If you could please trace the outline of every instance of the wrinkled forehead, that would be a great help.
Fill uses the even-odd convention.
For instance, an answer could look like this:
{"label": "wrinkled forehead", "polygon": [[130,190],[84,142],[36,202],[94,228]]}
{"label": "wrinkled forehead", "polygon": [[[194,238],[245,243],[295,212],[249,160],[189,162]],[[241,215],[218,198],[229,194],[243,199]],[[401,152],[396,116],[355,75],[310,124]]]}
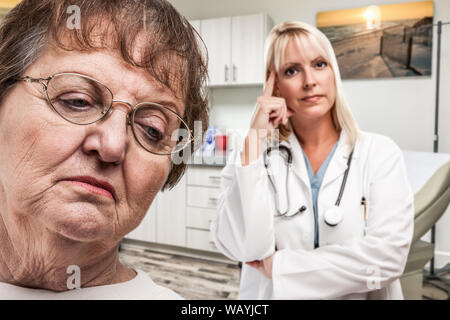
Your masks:
{"label": "wrinkled forehead", "polygon": [[300,53],[304,59],[311,61],[320,56],[324,58],[328,61],[330,61],[329,55],[318,39],[306,31],[304,32],[288,33],[280,36],[279,40],[275,43],[274,58],[274,62],[275,68],[278,72],[280,68],[285,63],[286,53],[286,49],[289,44],[293,44],[298,48]]}
{"label": "wrinkled forehead", "polygon": [[[39,58],[25,71],[25,75],[42,78],[46,78],[57,74],[66,73],[71,73],[80,74],[94,79],[108,88],[117,100],[125,100],[133,105],[142,102],[155,102],[169,106],[182,117],[185,110],[185,101],[179,98],[169,89],[151,76],[145,69],[133,66],[125,62],[118,50],[104,50],[104,49],[84,51],[74,50],[68,51],[53,45],[47,45],[41,53]],[[79,78],[69,78],[73,81]]]}
{"label": "wrinkled forehead", "polygon": [[116,26],[107,19],[99,19],[98,23],[89,30],[70,30],[66,28],[61,28],[49,41],[52,45],[68,51],[91,52],[107,50],[117,55],[125,65],[131,68],[138,68],[144,71],[161,86],[171,91],[174,96],[178,99],[184,101],[187,96],[186,84],[187,80],[187,73],[189,62],[187,58],[178,54],[174,48],[162,39],[167,36],[162,29],[148,27],[129,33],[133,35],[118,34]]}

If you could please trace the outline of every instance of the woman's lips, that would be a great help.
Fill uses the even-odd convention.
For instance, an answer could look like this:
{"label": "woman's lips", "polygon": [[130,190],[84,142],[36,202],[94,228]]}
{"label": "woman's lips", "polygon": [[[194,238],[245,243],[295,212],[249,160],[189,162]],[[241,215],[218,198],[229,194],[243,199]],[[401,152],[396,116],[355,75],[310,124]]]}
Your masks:
{"label": "woman's lips", "polygon": [[309,102],[313,103],[318,101],[318,100],[322,98],[322,96],[320,95],[316,95],[307,97],[301,99],[302,101]]}
{"label": "woman's lips", "polygon": [[62,180],[82,187],[95,194],[102,195],[114,200],[116,199],[115,191],[113,186],[107,182],[98,180],[92,177],[77,177],[69,178]]}

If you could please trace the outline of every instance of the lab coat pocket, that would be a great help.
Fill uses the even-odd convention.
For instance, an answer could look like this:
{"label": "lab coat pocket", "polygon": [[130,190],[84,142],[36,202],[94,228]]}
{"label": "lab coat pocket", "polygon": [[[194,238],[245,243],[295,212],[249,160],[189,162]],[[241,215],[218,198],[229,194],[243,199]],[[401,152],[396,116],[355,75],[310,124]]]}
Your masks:
{"label": "lab coat pocket", "polygon": [[309,191],[292,172],[289,180],[284,192],[286,196],[282,197],[281,201],[286,201],[284,210],[289,212],[286,216],[277,216],[275,207],[272,209],[274,213],[274,223],[277,249],[301,249],[312,250],[314,245],[314,215],[311,200],[311,196]]}
{"label": "lab coat pocket", "polygon": [[[320,225],[319,241],[321,246],[336,244],[343,245],[347,245],[351,244],[358,239],[364,237],[365,233],[364,213],[364,209],[359,200],[356,204],[353,200],[352,203],[341,203],[344,217],[342,221],[337,226],[329,226],[322,217]],[[330,206],[323,211],[330,209]]]}
{"label": "lab coat pocket", "polygon": [[275,217],[275,226],[276,246],[277,250],[286,249],[297,249],[312,250],[314,242],[314,231],[312,227],[313,223],[312,218],[313,214],[306,211],[293,217]]}

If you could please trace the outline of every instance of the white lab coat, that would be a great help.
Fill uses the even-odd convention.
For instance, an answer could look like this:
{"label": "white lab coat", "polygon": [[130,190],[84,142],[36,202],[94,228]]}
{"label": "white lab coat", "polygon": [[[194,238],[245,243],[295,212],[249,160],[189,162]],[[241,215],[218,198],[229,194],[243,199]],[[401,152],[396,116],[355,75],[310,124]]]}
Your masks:
{"label": "white lab coat", "polygon": [[[311,188],[302,149],[295,135],[291,134],[288,141],[282,142],[291,148],[293,159],[288,185],[291,207],[296,208],[306,204],[307,210],[291,218],[274,217],[275,207],[273,189],[270,185],[262,157],[245,167],[241,166],[239,152],[235,150],[222,172],[221,192],[217,213],[211,224],[211,229],[216,246],[230,259],[244,262],[264,259],[274,253],[272,279],[243,263],[239,299],[403,299],[399,278],[403,273],[412,238],[414,213],[412,192],[408,182],[402,152],[392,140],[382,135],[363,132],[355,147],[351,166],[340,205],[344,212],[344,219],[338,226],[331,227],[324,223],[324,211],[336,202],[351,149],[346,133],[342,130],[338,145],[326,171],[318,196],[319,248],[314,249],[314,219]],[[364,222],[364,208],[360,201],[364,195],[367,202],[367,223]]]}

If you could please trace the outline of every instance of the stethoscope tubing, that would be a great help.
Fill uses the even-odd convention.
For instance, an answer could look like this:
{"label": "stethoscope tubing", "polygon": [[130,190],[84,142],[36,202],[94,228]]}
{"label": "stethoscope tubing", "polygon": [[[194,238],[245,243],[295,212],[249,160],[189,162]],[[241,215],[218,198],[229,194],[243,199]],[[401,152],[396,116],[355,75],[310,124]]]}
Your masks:
{"label": "stethoscope tubing", "polygon": [[[284,151],[287,155],[286,183],[286,186],[288,186],[289,173],[290,167],[292,163],[292,153],[290,149],[286,146],[282,145],[279,145],[274,147],[269,147],[264,153],[264,164],[267,172],[269,165],[268,160],[269,154],[274,150]],[[289,196],[287,198],[287,210],[284,212],[280,212],[279,207],[279,197],[277,197],[278,192],[277,191],[275,184],[272,179],[269,171],[267,173],[270,184],[271,184],[275,194],[275,202],[276,212],[275,216],[280,217],[291,217],[307,209],[303,205],[297,212],[293,214],[288,216],[287,214],[289,210],[290,205]]]}
{"label": "stethoscope tubing", "polygon": [[[304,212],[306,210],[306,206],[302,205],[294,214],[287,215],[290,205],[289,196],[287,196],[287,208],[286,212],[280,212],[279,207],[279,201],[277,196],[278,192],[277,192],[275,184],[272,179],[270,174],[271,173],[267,171],[269,166],[268,161],[269,154],[274,150],[284,151],[287,155],[286,185],[286,188],[288,185],[289,173],[290,167],[292,164],[292,153],[289,147],[283,145],[279,145],[275,147],[268,147],[264,153],[264,164],[268,174],[268,178],[270,183],[271,184],[275,194],[276,217],[293,217],[300,213]],[[340,189],[335,205],[337,207],[339,207],[345,188],[346,183],[352,161],[354,149],[352,149],[347,162],[347,166]],[[285,191],[288,192],[288,187]]]}
{"label": "stethoscope tubing", "polygon": [[336,202],[335,205],[336,206],[338,207],[340,204],[341,198],[342,200],[343,192],[344,192],[347,179],[351,164],[353,156],[353,150],[354,152],[353,148],[350,154],[347,163],[347,168],[344,174],[343,181],[342,180],[340,191]]}

